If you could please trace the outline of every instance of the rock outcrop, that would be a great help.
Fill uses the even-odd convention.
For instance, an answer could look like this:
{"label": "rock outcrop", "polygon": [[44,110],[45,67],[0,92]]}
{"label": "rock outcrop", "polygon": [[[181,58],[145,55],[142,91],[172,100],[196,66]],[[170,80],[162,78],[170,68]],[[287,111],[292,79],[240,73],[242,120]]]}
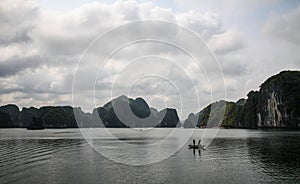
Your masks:
{"label": "rock outcrop", "polygon": [[12,121],[11,123],[11,118],[9,114],[5,113],[0,111],[0,128],[14,128],[13,125]]}
{"label": "rock outcrop", "polygon": [[[251,128],[249,129],[258,128],[300,128],[300,71],[284,71],[271,77],[262,84],[259,91],[253,91],[249,92],[246,99],[241,99],[236,102],[226,102],[226,106],[225,111],[220,114],[224,114],[222,121],[221,126],[227,128]],[[217,103],[212,103],[196,114],[198,119],[197,126],[200,127],[206,127],[211,114],[212,105]],[[188,123],[189,118],[185,121]]]}
{"label": "rock outcrop", "polygon": [[195,115],[194,113],[190,113],[188,117],[184,122],[183,127],[186,128],[195,128],[197,124],[199,115],[197,114]]}
{"label": "rock outcrop", "polygon": [[[300,71],[283,71],[276,75],[271,77],[264,82],[258,92],[253,92],[248,95],[248,99],[246,105],[248,109],[253,109],[251,113],[253,120],[247,118],[243,119],[252,127],[264,127],[295,128],[300,128]],[[244,114],[248,114],[245,111]],[[253,102],[250,104],[248,103]]]}
{"label": "rock outcrop", "polygon": [[23,108],[22,108],[21,112],[20,112],[18,120],[18,124],[20,128],[26,128],[31,124],[33,123],[33,117],[37,117],[38,109],[34,107],[27,108],[25,107]]}
{"label": "rock outcrop", "polygon": [[[148,105],[142,98],[132,99],[125,96],[121,96],[115,99],[114,99],[103,106],[96,109],[105,127],[114,128],[138,127],[144,127],[143,123],[143,119],[147,118],[150,114],[150,109]],[[95,114],[95,109],[94,112]]]}
{"label": "rock outcrop", "polygon": [[179,121],[177,113],[175,109],[165,109],[159,112],[155,109],[148,106],[144,99],[140,98],[132,99],[125,96],[121,96],[115,99],[114,99],[103,106],[93,110],[93,114],[98,114],[102,121],[104,126],[110,128],[126,128],[131,127],[129,128],[146,127],[176,127]]}
{"label": "rock outcrop", "polygon": [[160,122],[156,127],[164,128],[165,127],[176,127],[181,124],[179,122],[179,117],[178,117],[176,109],[166,108],[167,109],[163,109],[163,110],[158,112],[158,114],[159,122]]}
{"label": "rock outcrop", "polygon": [[36,115],[39,120],[42,121],[42,125],[46,128],[77,128],[78,126],[74,116],[73,108],[70,106],[48,106],[44,107],[41,107],[38,111],[37,115]]}
{"label": "rock outcrop", "polygon": [[[8,122],[5,122],[8,123],[9,122],[10,123],[6,125],[9,127],[18,127],[18,118],[20,111],[18,107],[16,105],[12,104],[10,104],[0,107],[0,111],[2,115],[2,116],[6,117],[8,114],[9,118]],[[5,120],[1,118],[1,117],[0,115],[0,119]],[[6,119],[5,121],[7,121]],[[7,115],[4,115],[5,114]]]}

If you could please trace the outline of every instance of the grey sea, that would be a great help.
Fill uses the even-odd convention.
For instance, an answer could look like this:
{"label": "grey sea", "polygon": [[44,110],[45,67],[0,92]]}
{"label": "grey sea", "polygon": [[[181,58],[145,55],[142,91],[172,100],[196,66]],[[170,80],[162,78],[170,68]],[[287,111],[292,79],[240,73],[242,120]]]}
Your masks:
{"label": "grey sea", "polygon": [[[187,149],[193,138],[197,141],[204,130],[195,130],[186,142],[176,150],[176,146],[182,142],[176,141],[179,134],[174,137],[167,137],[173,129],[132,130],[128,129],[73,129],[52,129],[31,131],[24,129],[0,129],[0,183],[52,183],[91,183],[183,183],[300,183],[300,131],[262,130],[220,129],[205,150],[195,150]],[[121,155],[124,151],[123,145],[145,145],[167,140],[168,145],[159,149],[150,156],[151,159],[156,159],[170,150],[170,155],[154,163],[142,164],[136,161],[141,157],[145,157],[145,154],[129,152],[133,164],[122,163],[122,159],[128,160],[128,155]],[[110,131],[115,139],[104,136],[104,131]],[[89,137],[83,136],[81,132],[89,132]],[[101,145],[103,152],[97,150],[97,145]],[[191,130],[180,129],[183,134]],[[108,158],[109,154],[118,160]]]}

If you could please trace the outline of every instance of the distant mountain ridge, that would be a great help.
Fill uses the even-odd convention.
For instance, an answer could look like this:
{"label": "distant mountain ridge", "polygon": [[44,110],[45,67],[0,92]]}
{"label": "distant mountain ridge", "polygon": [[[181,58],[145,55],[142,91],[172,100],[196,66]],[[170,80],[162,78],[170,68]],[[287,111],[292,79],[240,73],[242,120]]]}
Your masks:
{"label": "distant mountain ridge", "polygon": [[[125,96],[120,96],[107,103],[102,107],[95,108],[92,113],[86,113],[82,111],[80,107],[62,106],[45,106],[38,108],[32,107],[28,108],[24,108],[20,111],[16,105],[11,104],[0,107],[0,128],[34,128],[36,124],[45,128],[60,128],[97,127],[120,128],[153,127],[177,127],[179,124],[179,118],[175,109],[166,108],[159,112],[155,109],[148,106],[144,99],[140,98],[132,99]],[[130,118],[130,113],[134,118]],[[127,119],[120,120],[122,117]],[[130,109],[125,107],[129,105]],[[118,110],[117,114],[116,114],[115,110]],[[121,117],[116,115],[121,115]]]}

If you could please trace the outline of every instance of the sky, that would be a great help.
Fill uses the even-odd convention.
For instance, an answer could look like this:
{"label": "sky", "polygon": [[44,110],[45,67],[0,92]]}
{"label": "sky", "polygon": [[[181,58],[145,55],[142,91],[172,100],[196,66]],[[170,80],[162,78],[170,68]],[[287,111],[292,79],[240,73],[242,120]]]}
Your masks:
{"label": "sky", "polygon": [[141,96],[152,106],[160,110],[166,107],[176,108],[181,118],[186,118],[190,112],[196,113],[212,102],[220,100],[236,101],[241,98],[246,98],[249,91],[259,89],[259,85],[269,77],[283,70],[300,70],[300,0],[267,0],[263,1],[215,0],[210,1],[200,0],[156,0],[102,1],[76,0],[71,3],[54,0],[23,1],[19,0],[2,0],[0,6],[0,105],[13,103],[21,107],[52,105],[65,105],[80,106],[86,111],[90,111],[97,106],[101,106],[113,98],[124,95],[134,98]]}

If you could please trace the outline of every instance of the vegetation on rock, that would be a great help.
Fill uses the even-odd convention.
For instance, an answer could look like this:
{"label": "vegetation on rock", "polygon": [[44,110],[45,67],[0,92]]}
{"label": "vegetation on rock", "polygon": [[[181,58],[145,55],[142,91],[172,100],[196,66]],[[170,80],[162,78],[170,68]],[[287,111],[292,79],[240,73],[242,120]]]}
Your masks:
{"label": "vegetation on rock", "polygon": [[[218,112],[220,116],[224,114],[222,121],[221,126],[225,128],[291,128],[300,128],[300,71],[284,71],[271,77],[262,84],[259,91],[253,91],[249,92],[246,99],[241,99],[236,102],[226,102],[226,106],[225,111]],[[212,115],[217,112],[211,111],[212,107],[223,101],[219,101],[211,104],[206,107],[198,113],[196,115],[197,122],[196,127],[207,127],[209,121],[216,117]],[[185,122],[185,127],[189,125],[186,124],[191,124],[189,117]]]}

